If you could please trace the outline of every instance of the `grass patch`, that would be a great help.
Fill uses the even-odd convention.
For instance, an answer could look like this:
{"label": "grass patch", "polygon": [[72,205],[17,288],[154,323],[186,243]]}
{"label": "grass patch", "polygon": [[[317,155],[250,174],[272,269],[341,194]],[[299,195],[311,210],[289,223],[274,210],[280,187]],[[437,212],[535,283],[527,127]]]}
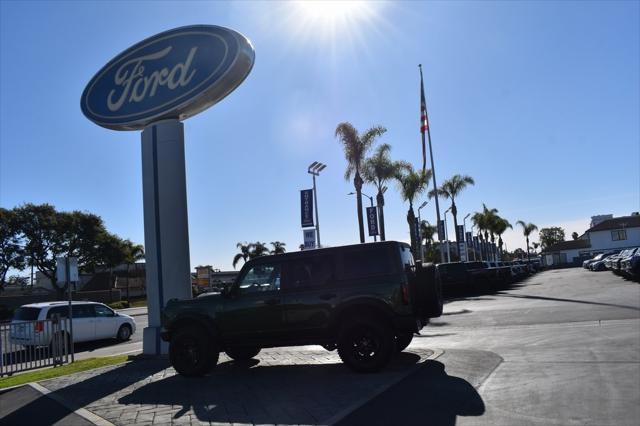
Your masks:
{"label": "grass patch", "polygon": [[116,355],[118,356],[100,357],[85,359],[81,360],[55,368],[48,368],[36,371],[18,374],[0,379],[0,389],[32,382],[40,381],[97,368],[117,364],[122,363],[128,360],[128,355]]}
{"label": "grass patch", "polygon": [[139,299],[137,300],[132,300],[129,302],[129,306],[130,308],[145,307],[147,306],[147,300],[145,299]]}

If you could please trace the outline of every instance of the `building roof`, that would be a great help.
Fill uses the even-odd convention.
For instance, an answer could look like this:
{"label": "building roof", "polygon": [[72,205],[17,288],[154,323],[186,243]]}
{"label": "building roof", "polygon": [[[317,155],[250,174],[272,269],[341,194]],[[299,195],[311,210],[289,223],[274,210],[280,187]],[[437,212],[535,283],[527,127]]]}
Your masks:
{"label": "building roof", "polygon": [[544,250],[545,253],[555,252],[567,250],[572,250],[590,248],[591,246],[589,240],[579,239],[577,240],[572,240],[560,242]]}
{"label": "building roof", "polygon": [[606,220],[599,223],[586,231],[587,232],[592,232],[610,230],[626,228],[631,228],[640,227],[640,215],[635,215],[631,216],[624,216]]}

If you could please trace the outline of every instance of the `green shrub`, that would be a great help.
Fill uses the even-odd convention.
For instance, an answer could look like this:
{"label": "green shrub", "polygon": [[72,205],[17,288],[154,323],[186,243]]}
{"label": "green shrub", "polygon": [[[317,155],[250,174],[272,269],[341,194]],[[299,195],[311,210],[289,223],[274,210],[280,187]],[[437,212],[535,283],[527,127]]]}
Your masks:
{"label": "green shrub", "polygon": [[113,309],[120,309],[129,308],[129,302],[127,301],[120,301],[116,302],[108,303],[108,306],[112,308]]}

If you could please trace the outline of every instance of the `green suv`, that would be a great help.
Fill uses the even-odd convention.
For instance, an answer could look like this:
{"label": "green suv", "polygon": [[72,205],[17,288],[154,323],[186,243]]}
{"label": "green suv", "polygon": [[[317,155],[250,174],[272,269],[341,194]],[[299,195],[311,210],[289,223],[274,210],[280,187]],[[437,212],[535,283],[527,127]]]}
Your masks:
{"label": "green suv", "polygon": [[377,372],[387,365],[395,352],[403,351],[410,343],[414,334],[427,324],[429,319],[442,315],[442,301],[440,280],[433,265],[414,262],[408,244],[390,241],[302,251],[262,257],[246,262],[234,283],[221,293],[204,294],[193,300],[170,300],[162,312],[162,338],[170,343],[170,360],[177,372],[185,376],[202,376],[217,364],[219,352],[223,351],[234,360],[247,360],[257,355],[262,348],[318,344],[329,350],[337,349],[340,357],[347,366],[358,372]]}

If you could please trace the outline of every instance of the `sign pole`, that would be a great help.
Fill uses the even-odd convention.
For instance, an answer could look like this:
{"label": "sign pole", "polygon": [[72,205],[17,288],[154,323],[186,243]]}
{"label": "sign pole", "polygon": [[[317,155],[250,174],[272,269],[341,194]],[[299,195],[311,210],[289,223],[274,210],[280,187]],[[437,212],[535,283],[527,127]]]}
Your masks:
{"label": "sign pole", "polygon": [[312,174],[313,180],[313,191],[314,197],[316,226],[317,242],[317,247],[321,249],[320,230],[318,211],[317,195],[316,182],[316,174],[314,173]]}
{"label": "sign pole", "polygon": [[65,274],[68,293],[68,318],[69,322],[70,342],[71,360],[72,364],[75,361],[74,356],[74,342],[73,323],[72,300],[72,290],[70,278],[70,264],[68,255],[65,259]]}

